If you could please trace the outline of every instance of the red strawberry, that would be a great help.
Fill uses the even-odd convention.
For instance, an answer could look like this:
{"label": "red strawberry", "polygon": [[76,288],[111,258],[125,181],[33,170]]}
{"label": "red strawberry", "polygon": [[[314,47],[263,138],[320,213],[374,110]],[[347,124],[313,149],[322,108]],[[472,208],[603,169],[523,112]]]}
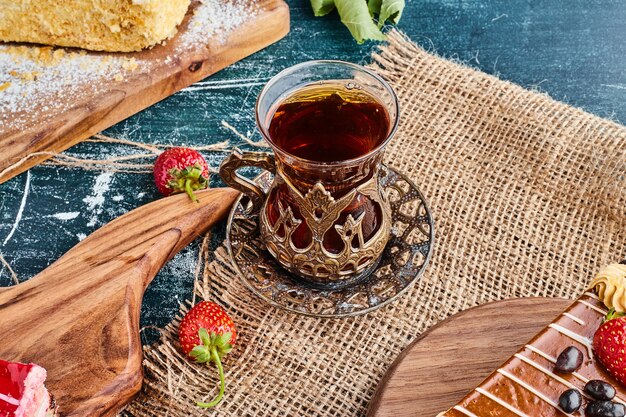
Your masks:
{"label": "red strawberry", "polygon": [[160,193],[165,196],[176,193],[186,192],[193,201],[198,201],[192,191],[207,188],[209,175],[207,163],[200,153],[190,148],[176,147],[165,150],[159,155],[155,162],[153,171],[155,183]]}
{"label": "red strawberry", "polygon": [[196,402],[199,407],[208,408],[217,405],[221,400],[224,394],[225,384],[223,368],[221,362],[222,357],[229,353],[236,341],[236,329],[232,320],[220,306],[212,302],[202,301],[194,306],[182,319],[179,328],[179,341],[184,353],[199,363],[208,363],[215,362],[220,376],[220,391],[218,396],[209,403]]}
{"label": "red strawberry", "polygon": [[617,312],[612,308],[608,313],[603,323],[596,332],[593,339],[593,349],[598,359],[615,379],[616,378],[622,385],[626,385],[626,354],[623,353],[626,351],[626,318],[623,313]]}

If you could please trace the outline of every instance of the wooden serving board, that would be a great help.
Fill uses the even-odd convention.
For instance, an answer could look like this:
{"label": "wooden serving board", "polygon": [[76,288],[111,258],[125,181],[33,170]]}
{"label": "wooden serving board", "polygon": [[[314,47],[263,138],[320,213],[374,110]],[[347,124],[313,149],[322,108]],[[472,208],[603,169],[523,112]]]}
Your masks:
{"label": "wooden serving board", "polygon": [[[126,72],[123,80],[103,79],[104,86],[96,93],[92,93],[93,81],[78,85],[76,94],[68,94],[64,91],[52,92],[50,97],[33,110],[8,112],[4,110],[0,116],[0,173],[29,155],[38,152],[60,152],[132,115],[174,93],[275,42],[285,36],[289,30],[289,8],[283,0],[219,0],[226,4],[239,5],[251,11],[246,21],[227,30],[217,29],[215,34],[204,43],[188,48],[183,45],[186,31],[190,31],[189,23],[200,0],[194,0],[185,19],[179,28],[179,33],[164,45],[157,45],[152,49],[130,54],[109,54],[87,53],[95,56],[108,55],[112,57],[134,58],[139,65],[137,70]],[[36,155],[0,176],[0,184],[48,158],[51,155]],[[13,126],[18,119],[27,117],[34,120],[25,125]],[[208,17],[217,21],[233,18],[226,11],[224,16],[217,15]],[[41,71],[55,71],[52,66]],[[0,91],[0,105],[3,99],[3,92]],[[30,96],[23,100],[33,100]]]}
{"label": "wooden serving board", "polygon": [[61,417],[112,416],[138,392],[142,383],[142,353],[139,331],[140,312],[144,291],[160,268],[181,249],[227,214],[238,193],[231,189],[222,188],[197,192],[199,203],[192,202],[185,194],[165,198],[136,209],[118,218],[96,231],[35,277],[14,287],[0,288],[0,358],[11,361],[34,362],[46,368],[49,373],[46,384],[58,404]]}
{"label": "wooden serving board", "polygon": [[526,342],[547,325],[570,304],[571,300],[540,298],[523,298],[494,302],[464,311],[438,324],[426,332],[408,346],[393,363],[381,381],[368,409],[367,417],[433,417],[453,406],[519,349]]}

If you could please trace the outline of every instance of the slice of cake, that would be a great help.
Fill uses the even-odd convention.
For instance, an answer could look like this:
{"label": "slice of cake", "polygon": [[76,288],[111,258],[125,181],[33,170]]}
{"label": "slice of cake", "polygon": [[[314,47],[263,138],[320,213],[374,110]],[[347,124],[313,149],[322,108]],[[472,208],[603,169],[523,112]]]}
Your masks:
{"label": "slice of cake", "polygon": [[30,364],[14,363],[0,360],[0,416],[5,417],[49,417],[55,414],[52,410],[50,396],[44,385],[46,377],[46,372],[44,368],[34,364]]}
{"label": "slice of cake", "polygon": [[[558,317],[452,408],[438,415],[438,417],[510,417],[544,417],[573,415],[580,416],[606,416],[623,417],[626,410],[626,388],[616,369],[626,369],[626,351],[619,345],[626,346],[626,337],[616,330],[618,325],[626,327],[626,322],[609,321],[604,323],[610,308],[623,308],[626,304],[626,264],[613,264],[603,270],[592,282],[592,286]],[[594,348],[607,346],[611,359],[601,363]],[[609,317],[622,316],[611,311]],[[612,371],[608,372],[602,363],[606,363]]]}
{"label": "slice of cake", "polygon": [[177,27],[182,21],[190,4],[190,0],[74,0],[70,1],[48,0],[0,0],[0,41],[26,42],[69,47],[76,47],[99,51],[122,52],[137,51],[154,45],[174,35]]}

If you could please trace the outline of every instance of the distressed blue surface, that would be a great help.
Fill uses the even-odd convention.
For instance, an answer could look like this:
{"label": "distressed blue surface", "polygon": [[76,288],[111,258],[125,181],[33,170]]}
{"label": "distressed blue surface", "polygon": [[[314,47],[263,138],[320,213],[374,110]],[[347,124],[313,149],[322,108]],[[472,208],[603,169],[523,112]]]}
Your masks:
{"label": "distressed blue surface", "polygon": [[[409,0],[400,28],[425,48],[526,87],[543,91],[558,99],[604,117],[626,123],[626,3],[621,0],[517,0],[449,0],[435,1]],[[285,67],[310,59],[339,59],[366,64],[374,44],[356,45],[335,15],[320,19],[313,18],[307,0],[291,0],[292,32],[280,42],[228,68],[190,89],[181,92],[109,129],[105,134],[137,141],[183,145],[202,145],[228,139],[235,146],[243,142],[220,124],[223,119],[254,140],[260,139],[254,131],[254,105],[257,94],[269,77]],[[158,198],[148,174],[104,174],[100,172],[50,167],[38,167],[0,186],[0,251],[23,280],[35,275],[76,244],[80,238],[127,211]],[[147,292],[142,313],[142,325],[162,326],[171,320],[178,308],[178,303],[190,295],[199,242],[194,242],[161,271]],[[80,144],[69,152],[94,158],[128,152],[126,147],[94,144]],[[217,167],[224,153],[217,152],[207,155],[212,166]],[[0,267],[0,285],[10,285],[10,279],[6,269]],[[212,185],[219,186],[219,179],[213,178]]]}

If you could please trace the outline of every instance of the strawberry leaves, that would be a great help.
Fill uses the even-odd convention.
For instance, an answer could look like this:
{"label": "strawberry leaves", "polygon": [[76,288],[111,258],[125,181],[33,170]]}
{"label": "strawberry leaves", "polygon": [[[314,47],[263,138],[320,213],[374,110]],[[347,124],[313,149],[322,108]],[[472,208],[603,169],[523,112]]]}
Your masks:
{"label": "strawberry leaves", "polygon": [[168,172],[171,178],[168,182],[166,186],[174,193],[186,192],[191,200],[195,202],[198,201],[193,192],[199,190],[204,189],[208,187],[208,179],[203,174],[203,168],[198,162],[193,165],[180,170],[176,168],[171,168]]}
{"label": "strawberry leaves", "polygon": [[232,335],[230,332],[219,335],[215,333],[209,334],[205,328],[200,328],[198,335],[202,343],[203,344],[195,346],[189,354],[192,357],[199,363],[204,363],[212,361],[211,354],[211,350],[214,348],[220,359],[230,352],[233,348],[230,342]]}
{"label": "strawberry leaves", "polygon": [[[355,40],[359,43],[363,43],[366,40],[385,40],[386,37],[381,30],[387,20],[393,24],[397,24],[401,18],[403,10],[405,6],[405,0],[311,0],[311,5],[314,12],[315,16],[323,16],[329,13],[336,8],[343,23],[350,31]],[[377,17],[378,24],[375,23],[373,19]]]}
{"label": "strawberry leaves", "polygon": [[604,319],[604,322],[618,318],[620,318],[626,316],[626,313],[622,312],[618,312],[612,307],[607,313]]}

